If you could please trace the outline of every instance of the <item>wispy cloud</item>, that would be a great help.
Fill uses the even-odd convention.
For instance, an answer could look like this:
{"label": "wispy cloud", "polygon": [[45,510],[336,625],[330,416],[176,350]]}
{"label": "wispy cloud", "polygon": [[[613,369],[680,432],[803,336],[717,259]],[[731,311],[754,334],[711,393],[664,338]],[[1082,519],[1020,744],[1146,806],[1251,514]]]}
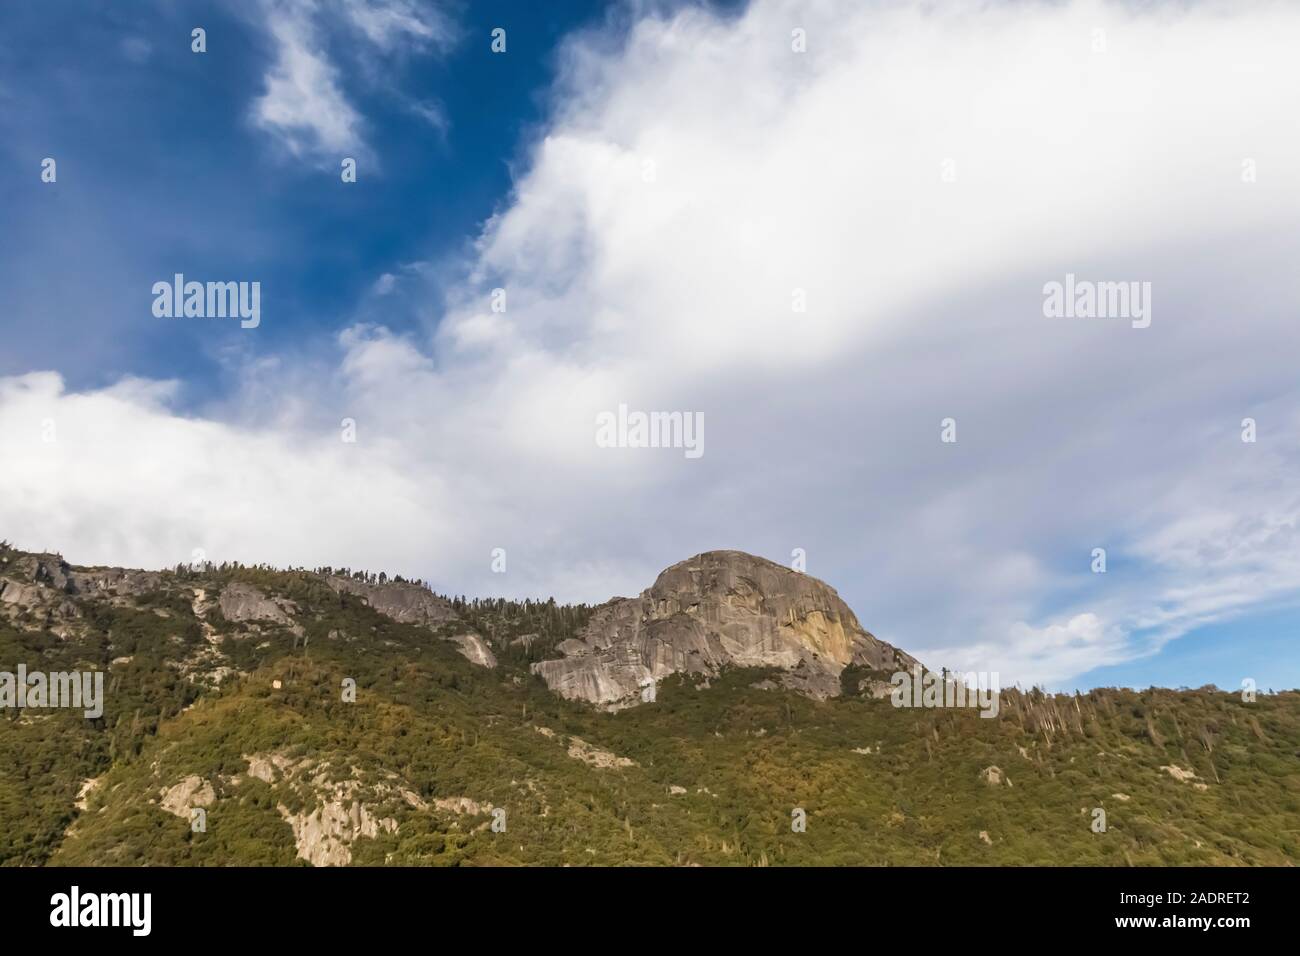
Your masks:
{"label": "wispy cloud", "polygon": [[[256,126],[272,134],[293,156],[331,162],[343,155],[370,155],[364,121],[344,88],[344,68],[329,55],[327,39],[335,31],[354,56],[364,58],[374,53],[386,56],[449,45],[455,35],[449,20],[437,7],[414,0],[349,0],[341,4],[322,4],[312,0],[260,0],[261,21],[273,43],[274,57],[264,78],[265,90],[252,104],[251,116]],[[443,119],[436,104],[421,105],[432,121]]]}
{"label": "wispy cloud", "polygon": [[368,41],[382,52],[392,52],[408,47],[448,47],[455,35],[454,27],[444,12],[433,6],[413,0],[345,0],[343,6],[347,19],[359,29]]}
{"label": "wispy cloud", "polygon": [[267,28],[276,45],[275,60],[265,78],[266,90],[253,104],[253,117],[257,125],[277,136],[293,155],[328,153],[332,156],[364,149],[360,116],[347,100],[339,84],[338,72],[320,47],[311,17],[301,4],[273,4],[267,11]]}

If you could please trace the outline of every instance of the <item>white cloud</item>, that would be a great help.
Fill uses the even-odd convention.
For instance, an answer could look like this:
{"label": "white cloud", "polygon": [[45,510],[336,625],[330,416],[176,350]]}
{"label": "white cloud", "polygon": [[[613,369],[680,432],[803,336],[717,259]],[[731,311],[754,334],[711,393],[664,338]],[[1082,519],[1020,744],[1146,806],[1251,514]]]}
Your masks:
{"label": "white cloud", "polygon": [[440,10],[415,0],[345,0],[343,5],[347,18],[360,29],[369,42],[384,52],[391,52],[411,43],[419,46],[432,44],[442,46],[449,44],[453,35],[453,29],[449,21]]}
{"label": "white cloud", "polygon": [[949,648],[917,649],[928,666],[964,673],[973,670],[999,674],[1004,687],[1006,675],[1013,675],[1023,683],[1026,675],[1032,675],[1029,683],[1055,683],[1093,668],[1099,660],[1114,661],[1132,657],[1132,649],[1119,628],[1108,626],[1094,613],[1079,613],[1062,622],[1035,627],[1021,621],[1000,631],[996,639],[986,643]]}
{"label": "white cloud", "polygon": [[[298,564],[307,550],[320,550],[320,564],[349,565],[348,553],[377,555],[391,546],[394,528],[434,549],[449,546],[440,506],[412,510],[415,500],[431,505],[438,496],[436,479],[400,474],[384,463],[370,468],[361,447],[341,442],[339,430],[312,437],[182,417],[168,410],[175,391],[169,384],[129,380],[106,390],[68,394],[57,374],[38,373],[0,380],[0,446],[8,463],[2,478],[4,536],[31,546],[66,550],[75,560],[165,566],[188,561],[196,548],[215,559]],[[255,530],[277,528],[273,537]]]}
{"label": "white cloud", "polygon": [[266,9],[266,27],[276,46],[275,60],[265,78],[266,91],[254,101],[252,114],[256,125],[276,134],[294,156],[323,152],[335,155],[358,151],[363,144],[360,116],[347,100],[340,86],[337,70],[320,47],[315,27],[305,5],[297,4],[273,4]]}
{"label": "white cloud", "polygon": [[[363,119],[344,92],[341,67],[331,59],[325,43],[327,30],[341,18],[347,49],[364,58],[373,51],[388,58],[402,52],[449,45],[453,35],[449,22],[436,7],[413,0],[350,0],[340,5],[320,4],[313,0],[259,0],[259,18],[274,43],[274,59],[264,79],[265,91],[252,103],[252,120],[259,127],[274,134],[292,155],[335,160],[342,154],[368,155]],[[437,104],[421,104],[421,112],[434,124],[441,116]]]}
{"label": "white cloud", "polygon": [[[23,544],[62,546],[74,560],[170,564],[201,545],[215,558],[360,565],[427,577],[446,590],[598,600],[645,587],[659,568],[707,547],[740,547],[783,560],[798,546],[880,637],[1010,681],[1057,680],[1147,653],[1195,625],[1297,595],[1295,472],[1300,460],[1292,226],[1300,209],[1300,130],[1277,120],[1300,107],[1300,11],[1274,4],[1128,6],[1092,4],[940,4],[925,14],[905,4],[768,0],[733,20],[698,11],[643,19],[621,45],[581,36],[567,50],[558,107],[507,201],[479,239],[476,260],[431,343],[366,324],[342,335],[337,368],[308,368],[293,357],[249,368],[241,387],[258,401],[196,420],[169,413],[165,391],[63,393],[49,376],[4,381],[0,405],[0,527]],[[595,413],[618,406],[704,412],[709,438],[705,457],[594,447]],[[1154,283],[1153,324],[1043,318],[1041,287],[1065,274]],[[66,423],[54,448],[40,444],[37,423],[48,414]],[[1248,414],[1261,421],[1259,443],[1241,443],[1237,425]],[[957,418],[958,443],[939,442],[940,418]],[[490,573],[491,548],[507,548],[509,573]],[[1092,548],[1109,549],[1107,574],[1089,572]],[[357,445],[338,441],[341,418],[358,421]],[[790,51],[792,28],[807,29],[808,53]],[[508,290],[508,311],[491,310],[495,287]],[[1241,181],[1244,159],[1258,162],[1258,182]],[[1106,30],[1106,53],[1091,49],[1096,27]],[[795,289],[806,293],[807,312],[791,311]]]}

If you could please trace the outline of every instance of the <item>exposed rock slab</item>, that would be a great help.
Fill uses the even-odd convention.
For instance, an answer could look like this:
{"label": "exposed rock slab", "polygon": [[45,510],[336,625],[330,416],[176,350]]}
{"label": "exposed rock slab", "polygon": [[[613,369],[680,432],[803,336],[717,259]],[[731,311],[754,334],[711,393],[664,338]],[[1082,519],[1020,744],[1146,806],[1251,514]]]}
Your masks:
{"label": "exposed rock slab", "polygon": [[473,663],[485,667],[491,668],[497,666],[497,659],[481,636],[473,632],[468,632],[454,635],[449,639],[456,643],[461,654]]}
{"label": "exposed rock slab", "polygon": [[233,582],[223,589],[218,603],[222,614],[229,621],[242,623],[252,621],[267,622],[290,626],[295,624],[288,611],[296,610],[296,606],[287,600],[268,597],[255,587],[241,582]]}
{"label": "exposed rock slab", "polygon": [[211,783],[196,775],[189,775],[172,787],[162,790],[160,804],[162,809],[177,816],[188,819],[192,808],[210,806],[217,798]]}
{"label": "exposed rock slab", "polygon": [[292,828],[298,857],[316,866],[347,866],[352,860],[351,845],[361,838],[375,838],[381,831],[396,832],[398,825],[395,819],[376,817],[363,802],[354,798],[346,785],[340,785],[335,794],[308,812],[293,814],[281,803],[276,808]]}
{"label": "exposed rock slab", "polygon": [[[325,579],[334,590],[360,597],[373,609],[396,622],[430,627],[460,621],[456,611],[449,602],[419,585],[401,582],[374,584],[339,575],[331,575]],[[489,668],[497,666],[497,659],[483,638],[471,630],[448,637],[457,645],[461,654],[473,663]]]}
{"label": "exposed rock slab", "polygon": [[326,578],[327,584],[336,591],[359,596],[373,609],[399,623],[428,625],[456,621],[458,616],[450,603],[421,586],[407,583],[390,582],[381,584],[372,584],[341,575],[331,575]]}

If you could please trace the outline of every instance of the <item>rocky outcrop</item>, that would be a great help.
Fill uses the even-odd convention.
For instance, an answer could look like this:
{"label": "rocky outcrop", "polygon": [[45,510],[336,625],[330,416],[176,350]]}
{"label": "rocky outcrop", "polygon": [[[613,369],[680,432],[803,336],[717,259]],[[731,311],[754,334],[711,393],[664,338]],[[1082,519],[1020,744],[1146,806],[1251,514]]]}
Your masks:
{"label": "rocky outcrop", "polygon": [[[567,740],[568,744],[567,755],[571,758],[601,769],[618,769],[635,766],[635,761],[595,746],[578,736],[569,736]],[[553,739],[557,737],[555,731],[548,727],[539,726],[534,729],[543,736]]]}
{"label": "rocky outcrop", "polygon": [[451,604],[425,588],[415,584],[391,582],[380,584],[371,584],[340,575],[331,575],[326,578],[327,584],[336,591],[360,596],[373,609],[399,623],[428,625],[455,621],[459,618]]}
{"label": "rocky outcrop", "polygon": [[32,554],[8,553],[0,561],[0,618],[14,623],[24,630],[46,630],[65,641],[84,632],[79,622],[83,615],[73,599],[78,594],[77,573],[57,554]]}
{"label": "rocky outcrop", "polygon": [[481,803],[468,797],[436,798],[432,803],[436,809],[447,812],[464,815],[486,815],[491,813],[492,805],[485,803]]}
{"label": "rocky outcrop", "polygon": [[242,755],[249,765],[248,770],[248,777],[260,780],[272,785],[295,765],[293,760],[279,752],[266,754]]}
{"label": "rocky outcrop", "polygon": [[287,600],[270,598],[254,587],[240,582],[233,582],[223,589],[218,603],[222,614],[228,621],[241,623],[253,621],[273,623],[291,627],[295,623],[289,612],[297,610],[296,606]]}
{"label": "rocky outcrop", "polygon": [[1165,771],[1173,778],[1181,782],[1189,783],[1197,790],[1204,791],[1208,789],[1208,784],[1198,780],[1198,775],[1194,770],[1181,768],[1177,765],[1170,765],[1166,766],[1162,765],[1159,769]]}
{"label": "rocky outcrop", "polygon": [[25,609],[31,609],[44,606],[48,601],[48,591],[38,584],[25,584],[17,581],[0,579],[0,602]]}
{"label": "rocky outcrop", "polygon": [[28,554],[6,559],[0,571],[0,603],[20,609],[30,610],[55,605],[65,596],[73,593],[75,589],[69,573],[70,569],[58,554]]}
{"label": "rocky outcrop", "polygon": [[78,810],[87,811],[90,795],[100,786],[103,776],[84,780],[80,787],[74,804]]}
{"label": "rocky outcrop", "polygon": [[160,573],[118,568],[73,568],[60,555],[52,553],[18,553],[0,559],[0,614],[12,619],[15,614],[38,611],[44,626],[57,636],[67,639],[76,631],[74,621],[83,616],[73,599],[102,599],[117,603],[130,603],[127,599],[159,590],[163,584]]}
{"label": "rocky outcrop", "polygon": [[1001,786],[1005,783],[1008,788],[1012,786],[1008,776],[998,766],[995,765],[984,768],[979,775],[981,780],[987,785],[991,787],[996,787]]}
{"label": "rocky outcrop", "polygon": [[89,598],[102,597],[132,597],[154,592],[162,588],[163,580],[161,573],[119,568],[90,568],[68,571],[68,577],[72,585],[72,590],[80,596]]}
{"label": "rocky outcrop", "polygon": [[609,706],[633,705],[651,696],[643,690],[673,673],[712,675],[725,665],[776,667],[784,669],[783,683],[819,699],[840,693],[839,673],[850,663],[885,672],[910,669],[915,659],[865,632],[852,612],[831,587],[818,580],[762,558],[736,551],[707,552],[668,568],[637,598],[614,600],[596,610],[579,640],[566,641],[559,647],[565,658],[534,663],[533,669],[561,696]]}
{"label": "rocky outcrop", "polygon": [[374,815],[368,807],[352,794],[355,787],[345,783],[337,786],[333,795],[311,810],[292,814],[283,803],[276,806],[279,812],[292,828],[298,857],[316,866],[347,866],[352,860],[351,845],[361,838],[374,838],[382,831],[393,833],[398,829],[397,820],[388,817],[380,818]]}
{"label": "rocky outcrop", "polygon": [[56,591],[72,593],[76,590],[73,571],[60,555],[51,553],[21,554],[7,562],[3,569],[4,575],[23,583],[30,583]]}
{"label": "rocky outcrop", "polygon": [[608,751],[597,747],[578,737],[570,737],[567,755],[571,758],[601,769],[614,769],[635,766],[635,762],[629,758],[620,756]]}
{"label": "rocky outcrop", "polygon": [[211,806],[216,800],[215,791],[209,782],[196,775],[190,775],[172,787],[162,790],[160,804],[162,809],[179,817],[190,818],[191,808]]}
{"label": "rocky outcrop", "polygon": [[453,635],[450,639],[457,644],[460,653],[473,663],[485,667],[491,668],[497,666],[497,659],[482,637],[474,632],[467,632]]}
{"label": "rocky outcrop", "polygon": [[[431,627],[457,622],[459,618],[451,604],[420,585],[401,582],[374,584],[339,575],[331,575],[325,580],[335,591],[359,596],[373,609],[397,622]],[[489,668],[497,666],[497,659],[483,638],[473,631],[464,631],[447,637],[456,644],[461,654],[473,663]]]}
{"label": "rocky outcrop", "polygon": [[162,575],[157,572],[105,567],[73,568],[59,554],[49,553],[21,554],[0,567],[0,574],[21,584],[32,584],[48,595],[59,594],[88,598],[105,597],[128,597],[154,592],[162,586]]}
{"label": "rocky outcrop", "polygon": [[[350,778],[336,779],[328,761],[306,756],[295,757],[284,751],[241,755],[248,764],[247,775],[230,778],[233,785],[247,785],[247,781],[257,780],[270,786],[277,798],[277,811],[292,830],[297,856],[315,866],[346,866],[351,862],[353,845],[362,838],[372,839],[382,833],[396,833],[399,828],[398,820],[377,812],[377,805],[387,803],[393,795],[399,796],[412,806],[424,807],[424,802],[393,774],[381,774],[390,780],[364,780],[365,774],[353,766]],[[283,800],[290,794],[294,795],[291,802],[300,808],[295,812]]]}

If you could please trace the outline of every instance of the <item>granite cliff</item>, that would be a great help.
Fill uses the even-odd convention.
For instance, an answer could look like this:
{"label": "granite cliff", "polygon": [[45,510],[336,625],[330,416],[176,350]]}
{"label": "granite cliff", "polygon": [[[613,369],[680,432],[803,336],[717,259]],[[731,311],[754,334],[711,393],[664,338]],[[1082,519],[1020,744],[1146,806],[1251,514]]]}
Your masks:
{"label": "granite cliff", "polygon": [[781,684],[819,699],[839,695],[841,670],[853,663],[879,672],[911,668],[914,658],[867,633],[835,590],[818,579],[740,551],[710,551],[669,567],[637,598],[616,598],[596,610],[580,637],[558,645],[563,659],[540,661],[531,668],[563,697],[619,708],[648,700],[655,682],[674,673],[713,675],[726,665],[782,668]]}

